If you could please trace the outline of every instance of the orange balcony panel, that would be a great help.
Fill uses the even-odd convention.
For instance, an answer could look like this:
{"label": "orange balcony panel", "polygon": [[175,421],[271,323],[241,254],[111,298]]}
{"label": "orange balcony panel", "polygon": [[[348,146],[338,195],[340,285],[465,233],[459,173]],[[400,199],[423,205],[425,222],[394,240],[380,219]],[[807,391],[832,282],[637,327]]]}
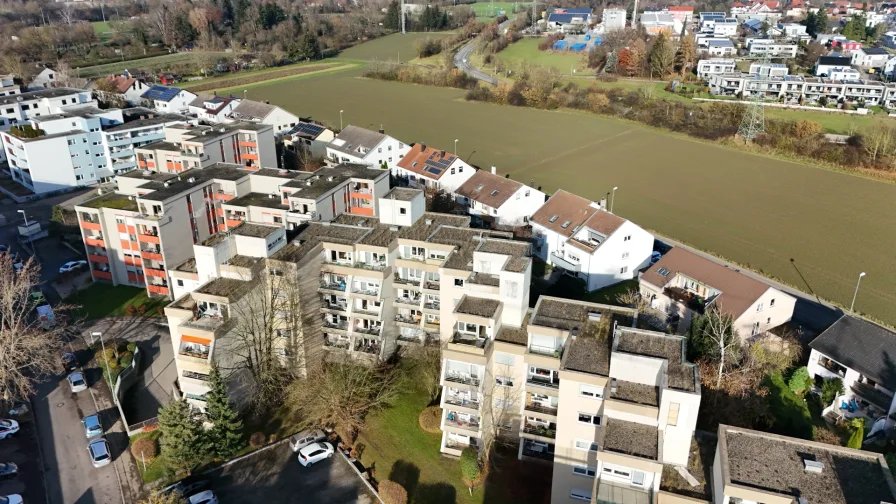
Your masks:
{"label": "orange balcony panel", "polygon": [[225,212],[223,208],[217,208],[216,211],[217,215],[223,217],[225,214]]}
{"label": "orange balcony panel", "polygon": [[99,223],[95,223],[83,221],[82,222],[81,220],[80,225],[82,229],[100,231],[102,231],[101,225]]}
{"label": "orange balcony panel", "polygon": [[137,162],[138,166],[146,168],[145,167],[147,166],[147,162],[146,161],[142,159],[137,159],[139,160]]}
{"label": "orange balcony panel", "polygon": [[117,226],[118,231],[122,233],[127,233],[128,231],[127,226],[124,224],[119,223]]}
{"label": "orange balcony panel", "polygon": [[350,213],[357,215],[368,216],[374,216],[374,208],[352,207]]}
{"label": "orange balcony panel", "polygon": [[158,253],[144,251],[142,252],[141,253],[141,257],[146,260],[148,260],[163,261],[163,257],[162,254]]}
{"label": "orange balcony panel", "polygon": [[88,245],[98,247],[105,248],[105,245],[104,240],[101,239],[85,238],[84,241],[86,245]]}
{"label": "orange balcony panel", "polygon": [[371,193],[367,193],[351,192],[350,195],[351,198],[356,199],[372,200],[373,198],[373,194]]}
{"label": "orange balcony panel", "polygon": [[95,270],[92,273],[94,279],[98,279],[111,281],[112,280],[112,276],[111,272],[107,272]]}
{"label": "orange balcony panel", "polygon": [[146,167],[149,168],[155,168],[155,164],[154,161],[146,161]]}
{"label": "orange balcony panel", "polygon": [[108,264],[109,260],[108,261],[108,257],[94,254],[88,254],[88,260],[94,262]]}
{"label": "orange balcony panel", "polygon": [[226,222],[228,228],[231,229],[237,227],[243,223],[243,221],[237,220],[227,219]]}
{"label": "orange balcony panel", "polygon": [[244,159],[249,160],[258,160],[258,154],[252,153],[241,153],[241,157]]}
{"label": "orange balcony panel", "polygon": [[160,278],[165,278],[166,274],[164,270],[148,268],[145,268],[144,271],[145,275]]}
{"label": "orange balcony panel", "polygon": [[258,171],[261,169],[257,166],[253,165],[246,165],[241,168],[247,171]]}
{"label": "orange balcony panel", "polygon": [[233,195],[222,193],[215,193],[215,198],[216,200],[225,201],[229,201],[235,198],[235,196]]}
{"label": "orange balcony panel", "polygon": [[239,141],[238,145],[241,147],[256,148],[257,148],[257,143],[254,141]]}
{"label": "orange balcony panel", "polygon": [[154,285],[148,285],[147,288],[151,293],[166,295],[166,297],[169,293],[169,289],[167,287]]}
{"label": "orange balcony panel", "polygon": [[160,240],[158,236],[146,235],[142,234],[138,234],[137,237],[138,241],[148,243],[156,244],[160,244]]}
{"label": "orange balcony panel", "polygon": [[130,257],[126,256],[124,259],[124,263],[127,265],[131,266],[135,266],[142,267],[143,264],[141,259],[140,258]]}
{"label": "orange balcony panel", "polygon": [[129,226],[131,225],[127,226],[128,232],[129,234],[133,235],[137,234],[135,226]]}

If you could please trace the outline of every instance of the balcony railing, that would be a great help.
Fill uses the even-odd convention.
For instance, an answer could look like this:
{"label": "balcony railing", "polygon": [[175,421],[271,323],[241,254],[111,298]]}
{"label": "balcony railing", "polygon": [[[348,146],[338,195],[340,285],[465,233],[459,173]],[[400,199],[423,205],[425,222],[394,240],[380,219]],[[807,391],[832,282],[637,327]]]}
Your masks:
{"label": "balcony railing", "polygon": [[393,282],[396,284],[410,285],[419,286],[420,284],[420,279],[401,278],[396,272]]}
{"label": "balcony railing", "polygon": [[210,354],[210,347],[203,345],[182,345],[179,350],[179,355],[190,357],[207,360]]}
{"label": "balcony railing", "polygon": [[469,420],[463,420],[456,412],[448,412],[445,421],[445,425],[448,425],[472,431],[478,431],[480,428],[480,421],[472,416]]}
{"label": "balcony railing", "polygon": [[347,304],[337,303],[325,303],[325,308],[336,311],[339,311],[343,312],[347,311]]}
{"label": "balcony railing", "polygon": [[524,443],[522,453],[525,456],[529,457],[536,458],[548,461],[553,461],[554,457],[554,454],[548,451],[548,448],[528,443]]}
{"label": "balcony railing", "polygon": [[528,349],[529,353],[553,357],[560,358],[562,348],[557,346],[557,348],[535,345],[529,345]]}
{"label": "balcony railing", "polygon": [[346,288],[346,284],[343,282],[330,282],[322,281],[320,284],[320,288],[330,290],[345,292]]}
{"label": "balcony railing", "polygon": [[419,324],[421,317],[418,316],[416,317],[407,316],[399,314],[394,317],[395,322],[405,323],[410,324]]}
{"label": "balcony railing", "polygon": [[334,322],[330,320],[325,320],[323,324],[325,328],[343,330],[348,330],[348,322],[346,321]]}
{"label": "balcony railing", "polygon": [[436,302],[425,302],[423,306],[425,309],[438,310],[440,309],[440,302],[434,301]]}
{"label": "balcony railing", "polygon": [[400,297],[395,299],[396,303],[419,306],[421,299],[420,295],[416,297]]}
{"label": "balcony railing", "polygon": [[382,328],[381,326],[368,327],[358,326],[354,326],[354,332],[371,335],[378,336]]}
{"label": "balcony railing", "polygon": [[324,340],[324,347],[343,349],[348,349],[351,347],[351,343],[349,340],[329,339],[329,338]]}
{"label": "balcony railing", "polygon": [[524,409],[531,412],[540,413],[556,416],[558,412],[558,407],[551,407],[536,403],[529,402],[525,405]]}
{"label": "balcony railing", "polygon": [[469,408],[478,410],[480,406],[480,402],[478,400],[474,400],[453,396],[448,395],[445,399],[445,403],[447,404]]}
{"label": "balcony railing", "polygon": [[375,271],[382,271],[386,269],[387,265],[385,262],[363,262],[359,261],[354,263],[354,267],[357,268]]}
{"label": "balcony railing", "polygon": [[459,344],[473,346],[477,348],[485,348],[488,342],[488,338],[479,338],[474,335],[459,332],[455,331],[450,343]]}
{"label": "balcony railing", "polygon": [[526,381],[526,384],[555,389],[559,389],[559,378],[556,382],[548,378],[542,378],[534,376],[529,376]]}
{"label": "balcony railing", "polygon": [[378,355],[380,351],[380,345],[373,343],[366,343],[359,341],[355,346],[354,351],[364,353]]}
{"label": "balcony railing", "polygon": [[445,376],[445,382],[467,384],[465,385],[479,386],[481,382],[479,378],[475,376],[462,374],[450,373]]}
{"label": "balcony railing", "polygon": [[352,287],[352,293],[357,294],[371,296],[375,297],[379,297],[379,289],[362,289],[358,287]]}
{"label": "balcony railing", "polygon": [[664,294],[673,300],[685,304],[690,310],[703,314],[707,303],[705,298],[684,289],[677,287],[668,287],[664,289]]}
{"label": "balcony railing", "polygon": [[440,282],[437,280],[427,280],[424,285],[424,288],[430,290],[439,290],[440,286]]}
{"label": "balcony railing", "polygon": [[410,255],[402,257],[401,256],[402,259],[412,261],[418,262],[425,263],[426,259],[424,255]]}
{"label": "balcony railing", "polygon": [[522,431],[526,433],[539,436],[553,439],[556,438],[556,425],[548,426],[526,422],[523,427]]}

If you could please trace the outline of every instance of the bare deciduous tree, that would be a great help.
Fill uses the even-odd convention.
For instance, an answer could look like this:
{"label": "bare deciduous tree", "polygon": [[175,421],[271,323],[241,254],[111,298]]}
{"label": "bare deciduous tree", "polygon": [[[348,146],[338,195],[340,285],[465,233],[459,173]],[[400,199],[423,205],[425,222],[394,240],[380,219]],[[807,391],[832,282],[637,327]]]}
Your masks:
{"label": "bare deciduous tree", "polygon": [[441,364],[442,358],[440,346],[424,346],[416,348],[407,355],[413,360],[417,378],[422,382],[421,384],[429,393],[430,400],[433,401],[439,396],[442,388],[440,384],[441,374]]}
{"label": "bare deciduous tree", "polygon": [[649,300],[645,299],[637,289],[630,289],[617,295],[616,300],[619,304],[638,310],[638,320],[644,323],[654,330],[666,332],[670,329],[666,319],[666,315],[662,312],[651,307]]}
{"label": "bare deciduous tree", "polygon": [[71,27],[76,20],[76,15],[77,11],[75,8],[73,3],[64,2],[60,9],[56,12],[62,21],[64,23],[68,26]]}
{"label": "bare deciduous tree", "polygon": [[514,368],[506,364],[495,363],[491,371],[487,370],[480,405],[483,416],[484,427],[483,445],[480,450],[481,456],[487,457],[495,443],[519,443],[519,438],[511,434],[514,421],[519,420],[519,414],[522,398],[522,384],[514,376]]}
{"label": "bare deciduous tree", "polygon": [[[7,402],[26,398],[34,392],[34,384],[55,373],[58,365],[63,333],[66,328],[61,316],[56,318],[56,324],[51,327],[43,327],[35,312],[36,306],[30,295],[39,283],[40,266],[32,260],[27,261],[17,273],[9,254],[2,254],[0,258],[0,397]],[[57,311],[67,308],[57,306]]]}

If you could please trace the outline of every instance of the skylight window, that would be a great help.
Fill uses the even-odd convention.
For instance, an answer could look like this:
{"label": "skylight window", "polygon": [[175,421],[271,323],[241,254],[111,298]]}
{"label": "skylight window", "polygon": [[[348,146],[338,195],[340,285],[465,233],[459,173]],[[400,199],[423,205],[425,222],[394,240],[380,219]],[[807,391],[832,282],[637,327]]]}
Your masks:
{"label": "skylight window", "polygon": [[568,228],[571,223],[571,222],[567,220],[567,221],[564,222],[561,227],[564,229]]}
{"label": "skylight window", "polygon": [[657,270],[657,273],[664,277],[668,277],[668,276],[671,272],[667,268],[663,267],[662,267]]}
{"label": "skylight window", "polygon": [[498,190],[494,190],[491,192],[491,196],[496,196],[499,192]]}
{"label": "skylight window", "polygon": [[555,222],[558,218],[560,216],[556,215],[553,215],[549,220],[550,224],[551,223]]}
{"label": "skylight window", "polygon": [[481,191],[484,187],[484,184],[479,184],[476,189],[477,191]]}

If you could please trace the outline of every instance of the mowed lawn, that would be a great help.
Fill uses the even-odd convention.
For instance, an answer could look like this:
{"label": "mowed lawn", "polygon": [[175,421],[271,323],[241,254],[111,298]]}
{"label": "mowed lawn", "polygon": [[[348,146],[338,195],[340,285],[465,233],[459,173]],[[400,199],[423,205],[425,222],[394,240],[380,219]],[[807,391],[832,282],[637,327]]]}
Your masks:
{"label": "mowed lawn", "polygon": [[477,16],[479,18],[495,18],[502,12],[510,18],[515,11],[515,10],[524,7],[531,7],[531,2],[478,2],[469,5]]}
{"label": "mowed lawn", "polygon": [[145,289],[126,286],[115,286],[107,284],[96,283],[75,294],[71,302],[77,306],[76,313],[89,320],[107,317],[119,317],[130,316],[127,311],[127,306],[134,306],[135,315],[140,315],[139,310],[143,306],[143,316],[163,316],[157,310],[167,305],[169,300],[161,298],[149,298]]}
{"label": "mowed lawn", "polygon": [[544,111],[462,101],[464,91],[363,79],[361,69],[254,88],[253,93],[303,116],[310,116],[338,127],[341,108],[345,123],[373,129],[381,127],[401,140],[451,148],[456,138],[460,156],[481,168],[495,165],[500,173],[551,192],[561,187],[597,201],[616,185],[615,211],[640,225],[749,266],[806,290],[848,305],[859,272],[866,271],[855,308],[895,324],[896,271],[891,262],[896,245],[896,220],[893,216],[896,185],[785,161],[758,156],[657,131],[624,121],[569,111]]}
{"label": "mowed lawn", "polygon": [[543,39],[531,38],[518,40],[497,54],[498,59],[513,68],[525,62],[531,65],[553,68],[564,74],[570,74],[573,68],[577,72],[585,72],[593,74],[593,70],[587,69],[587,58],[586,53],[576,53],[569,51],[540,51],[537,46]]}

